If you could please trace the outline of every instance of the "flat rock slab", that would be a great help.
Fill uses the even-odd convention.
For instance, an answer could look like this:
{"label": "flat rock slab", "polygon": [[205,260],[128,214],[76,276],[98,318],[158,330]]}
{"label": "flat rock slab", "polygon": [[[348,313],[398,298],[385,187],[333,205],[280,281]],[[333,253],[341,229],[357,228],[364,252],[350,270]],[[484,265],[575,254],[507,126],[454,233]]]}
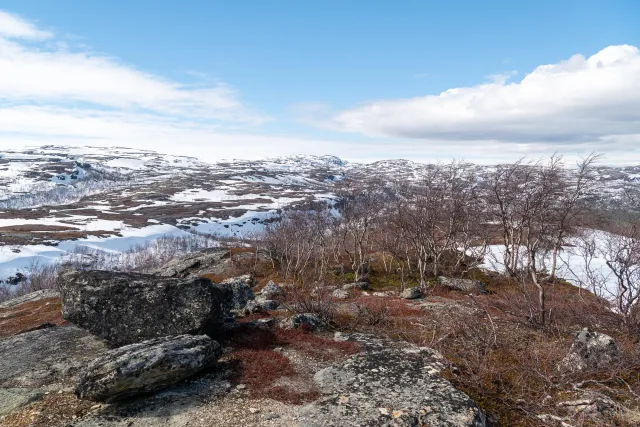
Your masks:
{"label": "flat rock slab", "polygon": [[321,399],[300,409],[301,424],[308,427],[387,426],[486,427],[486,417],[471,399],[438,374],[442,368],[441,358],[435,351],[361,336],[355,336],[365,345],[366,350],[346,360],[316,373],[314,378],[319,390],[323,395]]}
{"label": "flat rock slab", "polygon": [[55,384],[70,387],[75,383],[75,375],[81,367],[108,349],[105,344],[83,330],[73,326],[57,326],[25,333],[0,340],[0,388],[38,388]]}
{"label": "flat rock slab", "polygon": [[32,402],[40,399],[44,395],[43,391],[31,389],[19,388],[14,388],[4,389],[0,388],[0,418]]}
{"label": "flat rock slab", "polygon": [[118,348],[105,353],[89,363],[79,374],[75,393],[81,399],[104,402],[110,402],[156,391],[178,382],[214,365],[222,352],[221,346],[207,336],[180,335],[180,336],[159,338]]}
{"label": "flat rock slab", "polygon": [[161,337],[185,334],[214,334],[222,330],[229,311],[230,290],[213,285],[210,280],[199,278],[176,279],[137,273],[124,273],[94,270],[90,271],[69,271],[59,276],[63,318],[106,340],[112,348]]}

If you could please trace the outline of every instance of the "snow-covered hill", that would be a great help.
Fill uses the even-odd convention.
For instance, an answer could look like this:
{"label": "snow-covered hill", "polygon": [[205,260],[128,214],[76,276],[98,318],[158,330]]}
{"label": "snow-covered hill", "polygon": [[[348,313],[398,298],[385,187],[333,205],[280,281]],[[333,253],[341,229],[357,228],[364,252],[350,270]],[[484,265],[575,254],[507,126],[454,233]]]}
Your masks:
{"label": "snow-covered hill", "polygon": [[[349,176],[359,180],[374,178],[397,180],[419,179],[430,165],[404,160],[386,160],[368,164],[349,163],[333,156],[294,156],[257,161],[231,160],[208,163],[195,158],[172,156],[145,150],[123,148],[46,146],[0,153],[0,280],[26,268],[36,259],[48,262],[82,246],[121,251],[132,245],[143,243],[164,234],[178,235],[186,230],[217,234],[224,237],[238,237],[249,236],[263,230],[265,222],[277,215],[278,209],[320,201],[332,201],[336,183]],[[602,167],[597,171],[607,193],[616,197],[630,187],[640,189],[640,167]],[[492,167],[468,164],[480,173]]]}

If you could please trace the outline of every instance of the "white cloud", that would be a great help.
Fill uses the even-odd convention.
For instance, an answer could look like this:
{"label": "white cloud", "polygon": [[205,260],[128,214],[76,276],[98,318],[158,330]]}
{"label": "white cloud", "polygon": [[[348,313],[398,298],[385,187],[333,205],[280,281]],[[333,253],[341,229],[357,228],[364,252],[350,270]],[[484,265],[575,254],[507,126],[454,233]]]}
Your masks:
{"label": "white cloud", "polygon": [[0,36],[11,38],[38,40],[46,39],[52,37],[52,34],[46,31],[43,31],[37,28],[31,23],[16,15],[0,10]]}
{"label": "white cloud", "polygon": [[435,144],[489,141],[505,144],[521,144],[531,150],[543,147],[558,146],[571,150],[577,147],[609,150],[604,144],[612,144],[618,148],[636,149],[628,141],[640,141],[640,51],[634,46],[622,45],[608,47],[588,58],[578,54],[561,63],[539,66],[519,82],[506,83],[511,74],[494,76],[493,82],[476,86],[450,89],[440,94],[407,99],[374,101],[333,115],[327,126],[339,130],[359,133],[372,136],[417,139]]}
{"label": "white cloud", "polygon": [[156,150],[163,153],[194,156],[206,161],[234,158],[255,159],[303,153],[321,155],[329,153],[336,153],[352,160],[363,159],[363,155],[370,155],[375,159],[384,157],[384,153],[365,144],[346,144],[340,141],[284,136],[244,132],[233,132],[216,125],[137,113],[36,106],[13,106],[0,109],[0,149],[16,148],[16,140],[23,146],[35,146],[49,144],[81,146],[120,146]]}
{"label": "white cloud", "polygon": [[[0,92],[0,98],[13,103],[42,103],[57,104],[86,103],[105,108],[122,110],[151,112],[155,114],[228,121],[249,124],[264,123],[269,117],[250,111],[241,103],[235,91],[226,85],[220,84],[203,87],[193,87],[143,72],[107,56],[84,51],[74,52],[67,49],[64,43],[50,43],[56,41],[53,34],[44,33],[28,22],[14,15],[0,12]],[[47,44],[26,43],[23,39],[43,39],[48,34]]]}
{"label": "white cloud", "polygon": [[443,160],[455,157],[487,163],[553,151],[583,153],[594,150],[610,152],[608,161],[627,163],[638,159],[640,147],[640,52],[633,46],[611,46],[588,59],[578,55],[562,63],[539,67],[518,82],[510,82],[515,75],[511,72],[488,76],[489,83],[472,87],[451,89],[439,95],[407,99],[370,102],[356,108],[336,113],[325,103],[302,103],[292,107],[292,115],[309,125],[354,133],[347,140],[315,138],[309,134],[294,136],[264,132],[264,128],[252,127],[269,121],[270,117],[246,106],[235,89],[192,72],[204,83],[194,86],[143,71],[107,55],[96,53],[85,47],[67,44],[65,39],[16,15],[0,11],[0,149],[42,144],[121,146],[151,149],[174,154],[194,155],[206,160],[235,157],[256,158],[299,153],[339,155],[349,160],[361,161],[388,158],[407,158],[417,160]]}
{"label": "white cloud", "polygon": [[516,75],[517,75],[517,71],[513,70],[512,70],[504,72],[494,74],[487,76],[489,80],[489,81],[495,84],[503,85],[509,80]]}

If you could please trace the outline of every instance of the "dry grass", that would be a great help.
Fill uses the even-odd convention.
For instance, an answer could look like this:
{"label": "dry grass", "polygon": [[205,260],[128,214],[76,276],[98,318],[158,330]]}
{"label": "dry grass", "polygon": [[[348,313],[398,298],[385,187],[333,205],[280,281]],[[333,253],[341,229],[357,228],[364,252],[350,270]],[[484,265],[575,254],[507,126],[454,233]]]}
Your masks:
{"label": "dry grass", "polygon": [[51,325],[62,325],[67,323],[62,319],[61,310],[61,303],[59,298],[49,298],[42,300],[24,303],[17,306],[5,309],[0,309],[0,338],[2,338],[38,329]]}

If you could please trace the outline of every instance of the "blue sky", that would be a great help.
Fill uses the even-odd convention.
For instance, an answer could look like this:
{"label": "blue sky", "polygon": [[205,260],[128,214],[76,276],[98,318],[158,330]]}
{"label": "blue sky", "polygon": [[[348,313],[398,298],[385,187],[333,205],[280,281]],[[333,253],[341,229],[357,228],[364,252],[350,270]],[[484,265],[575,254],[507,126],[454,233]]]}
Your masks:
{"label": "blue sky", "polygon": [[[334,154],[354,160],[404,157],[420,160],[460,158],[484,162],[540,155],[558,150],[573,156],[595,151],[606,152],[610,162],[640,162],[640,108],[640,3],[633,1],[352,1],[109,1],[0,1],[0,80],[0,147],[42,143],[124,145],[201,155],[212,160],[222,157],[258,157],[295,153]],[[36,126],[27,119],[40,118]],[[94,88],[104,82],[106,90]]]}

